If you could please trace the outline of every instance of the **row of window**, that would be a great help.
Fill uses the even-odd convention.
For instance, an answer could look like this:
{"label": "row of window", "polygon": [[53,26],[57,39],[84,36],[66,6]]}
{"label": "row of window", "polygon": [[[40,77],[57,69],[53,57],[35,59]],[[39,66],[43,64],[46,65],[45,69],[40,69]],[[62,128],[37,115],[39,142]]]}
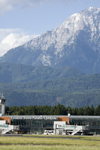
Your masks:
{"label": "row of window", "polygon": [[13,119],[15,120],[11,120],[11,124],[13,125],[17,125],[31,127],[53,127],[53,122],[55,121],[49,120],[25,120],[21,119],[23,120],[19,120]]}
{"label": "row of window", "polygon": [[70,121],[70,125],[83,125],[96,126],[100,126],[100,120],[98,119],[94,120],[96,119],[71,119]]}

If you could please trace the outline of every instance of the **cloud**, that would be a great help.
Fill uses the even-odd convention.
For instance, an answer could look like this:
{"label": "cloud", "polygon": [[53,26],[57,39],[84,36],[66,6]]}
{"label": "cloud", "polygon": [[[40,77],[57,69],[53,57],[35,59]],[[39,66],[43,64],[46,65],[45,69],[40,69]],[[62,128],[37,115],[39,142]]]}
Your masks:
{"label": "cloud", "polygon": [[25,43],[34,38],[38,36],[39,35],[28,35],[24,33],[19,29],[0,29],[0,56],[3,56],[6,52],[12,48],[14,48]]}
{"label": "cloud", "polygon": [[21,8],[26,7],[31,7],[38,6],[44,4],[48,2],[50,2],[50,0],[0,0],[0,14],[1,14],[7,11],[14,9],[16,7],[23,7]]}
{"label": "cloud", "polygon": [[58,2],[62,2],[60,3],[65,2],[66,3],[74,1],[83,1],[81,0],[0,0],[0,14],[4,13],[5,12],[13,9],[17,7],[25,8],[28,7],[33,7],[43,5],[47,3],[51,3],[55,1],[58,3]]}

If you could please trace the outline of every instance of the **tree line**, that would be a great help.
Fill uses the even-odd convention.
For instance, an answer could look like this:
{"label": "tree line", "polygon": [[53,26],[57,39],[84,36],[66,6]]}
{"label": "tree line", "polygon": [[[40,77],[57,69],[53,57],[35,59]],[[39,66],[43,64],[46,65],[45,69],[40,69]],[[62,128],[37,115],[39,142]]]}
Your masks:
{"label": "tree line", "polygon": [[19,106],[21,107],[14,106],[8,107],[10,106],[6,106],[6,115],[68,115],[69,112],[72,115],[98,115],[96,116],[100,115],[100,104],[96,107],[92,106],[94,105],[83,107],[85,108],[81,107],[78,108],[78,107],[73,108],[69,106],[67,107],[63,105],[60,104],[53,106],[43,105],[45,106],[36,106],[38,105],[30,106]]}

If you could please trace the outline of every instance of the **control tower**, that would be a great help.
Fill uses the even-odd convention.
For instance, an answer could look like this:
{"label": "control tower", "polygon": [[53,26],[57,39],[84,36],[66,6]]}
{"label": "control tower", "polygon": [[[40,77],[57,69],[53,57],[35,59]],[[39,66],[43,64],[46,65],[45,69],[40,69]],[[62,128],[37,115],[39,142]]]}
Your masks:
{"label": "control tower", "polygon": [[5,114],[5,103],[6,99],[4,98],[3,93],[1,97],[0,95],[0,105],[1,109],[0,112],[0,116],[6,115]]}

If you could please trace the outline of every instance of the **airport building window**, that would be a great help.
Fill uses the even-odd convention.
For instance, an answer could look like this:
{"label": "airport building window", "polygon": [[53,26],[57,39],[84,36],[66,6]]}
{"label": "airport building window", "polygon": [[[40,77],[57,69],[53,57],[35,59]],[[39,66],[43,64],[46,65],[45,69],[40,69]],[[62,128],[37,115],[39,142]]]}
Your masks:
{"label": "airport building window", "polygon": [[84,126],[85,125],[89,125],[91,129],[92,128],[96,128],[100,129],[100,119],[96,119],[84,118],[85,119],[81,118],[71,118],[70,121],[70,125],[80,125]]}

